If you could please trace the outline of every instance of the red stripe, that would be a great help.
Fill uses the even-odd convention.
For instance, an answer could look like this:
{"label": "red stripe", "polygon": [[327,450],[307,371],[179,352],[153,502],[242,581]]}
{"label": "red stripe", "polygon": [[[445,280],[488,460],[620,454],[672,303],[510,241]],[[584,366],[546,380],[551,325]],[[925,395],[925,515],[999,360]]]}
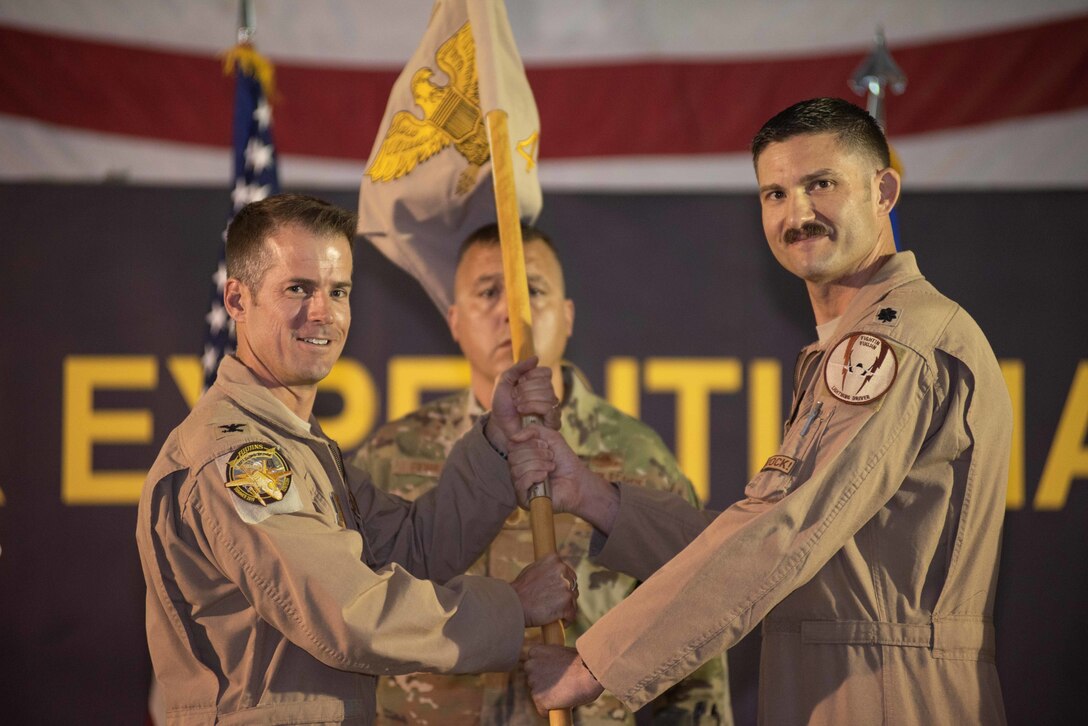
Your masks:
{"label": "red stripe", "polygon": [[[573,67],[531,67],[528,73],[542,115],[542,155],[547,158],[657,154],[724,153],[742,151],[765,118],[797,100],[826,94],[853,98],[845,82],[862,58],[853,53],[740,62],[645,62]],[[231,80],[223,76],[218,59],[78,40],[0,27],[0,112],[88,130],[209,145],[227,146],[230,135]],[[893,47],[894,56],[910,79],[906,95],[889,100],[889,131],[892,136],[921,133],[1088,106],[1088,14],[1056,22],[941,42]],[[369,70],[278,64],[277,142],[281,153],[366,159],[398,70]]]}

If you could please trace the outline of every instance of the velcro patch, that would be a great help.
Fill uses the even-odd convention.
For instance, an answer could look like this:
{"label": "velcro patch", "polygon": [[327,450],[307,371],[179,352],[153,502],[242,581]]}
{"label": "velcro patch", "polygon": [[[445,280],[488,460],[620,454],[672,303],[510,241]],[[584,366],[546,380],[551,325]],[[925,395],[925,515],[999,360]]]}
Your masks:
{"label": "velcro patch", "polygon": [[797,459],[783,455],[772,455],[767,461],[760,471],[777,471],[787,475],[791,474],[798,461]]}
{"label": "velcro patch", "polygon": [[824,371],[824,381],[830,393],[837,399],[849,404],[866,404],[877,400],[888,391],[896,378],[898,362],[891,344],[881,336],[860,332],[849,334],[833,347],[825,360]]}
{"label": "velcro patch", "polygon": [[591,471],[600,475],[606,478],[614,477],[622,473],[624,466],[624,458],[620,455],[608,452],[604,452],[587,457],[581,457]]}

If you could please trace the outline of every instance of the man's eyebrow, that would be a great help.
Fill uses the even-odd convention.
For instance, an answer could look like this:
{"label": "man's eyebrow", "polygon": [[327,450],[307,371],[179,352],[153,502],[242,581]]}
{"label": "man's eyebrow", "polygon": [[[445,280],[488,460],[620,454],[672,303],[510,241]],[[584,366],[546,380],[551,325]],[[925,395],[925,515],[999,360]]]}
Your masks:
{"label": "man's eyebrow", "polygon": [[497,273],[491,273],[483,274],[475,278],[472,282],[473,286],[483,283],[488,283],[503,280],[503,274],[499,272]]}
{"label": "man's eyebrow", "polygon": [[[799,181],[802,185],[807,184],[815,180],[829,176],[837,176],[838,174],[834,169],[828,168],[822,168],[801,176]],[[779,190],[783,189],[782,185],[775,183],[770,183],[759,187],[760,192]]]}
{"label": "man's eyebrow", "polygon": [[[311,278],[299,277],[294,277],[287,280],[287,284],[292,286],[296,285],[311,288],[316,287],[320,284],[315,280]],[[352,283],[349,279],[345,281],[335,281],[331,283],[334,288],[352,288]]]}
{"label": "man's eyebrow", "polygon": [[813,181],[817,179],[829,176],[837,176],[837,172],[835,170],[828,168],[822,168],[801,177],[801,182],[805,183]]}

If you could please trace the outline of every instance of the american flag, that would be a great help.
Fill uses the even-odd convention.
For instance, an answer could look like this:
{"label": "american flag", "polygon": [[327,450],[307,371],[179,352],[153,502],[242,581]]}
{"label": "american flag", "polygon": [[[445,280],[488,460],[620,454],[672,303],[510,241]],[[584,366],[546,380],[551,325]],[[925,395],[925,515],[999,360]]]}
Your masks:
{"label": "american flag", "polygon": [[[279,192],[279,184],[275,150],[272,134],[272,111],[266,91],[257,77],[256,66],[268,63],[247,46],[240,47],[227,56],[228,68],[232,66],[236,81],[233,127],[233,184],[231,194],[232,207],[226,226],[244,205]],[[234,352],[236,344],[234,325],[223,305],[223,293],[227,277],[225,259],[226,227],[221,236],[219,261],[213,277],[202,362],[205,390],[214,383],[219,363],[224,356]]]}

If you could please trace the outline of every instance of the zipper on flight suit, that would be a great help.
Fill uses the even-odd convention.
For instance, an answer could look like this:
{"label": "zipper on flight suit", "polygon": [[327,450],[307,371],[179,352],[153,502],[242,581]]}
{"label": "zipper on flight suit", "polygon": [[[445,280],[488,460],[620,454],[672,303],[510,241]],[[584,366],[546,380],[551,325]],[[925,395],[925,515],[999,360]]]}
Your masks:
{"label": "zipper on flight suit", "polygon": [[337,469],[345,496],[345,503],[350,511],[356,529],[361,532],[361,526],[360,517],[357,504],[353,504],[354,500],[346,481],[346,472],[338,445],[332,442],[325,442],[336,465]]}

